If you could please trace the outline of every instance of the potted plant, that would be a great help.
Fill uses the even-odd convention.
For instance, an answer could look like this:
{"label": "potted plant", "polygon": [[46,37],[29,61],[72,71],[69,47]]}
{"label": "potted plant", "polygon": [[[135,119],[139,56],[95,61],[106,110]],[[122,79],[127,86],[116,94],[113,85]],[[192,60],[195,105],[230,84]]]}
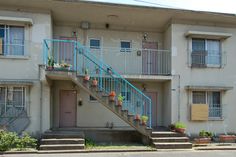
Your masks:
{"label": "potted plant", "polygon": [[141,120],[141,118],[139,114],[136,114],[134,120],[139,121]]}
{"label": "potted plant", "polygon": [[219,141],[222,142],[233,142],[234,143],[236,139],[236,136],[234,135],[219,135]]}
{"label": "potted plant", "polygon": [[121,106],[122,106],[123,102],[123,101],[125,97],[120,94],[122,93],[119,94],[117,100],[118,98],[118,104],[116,105]]}
{"label": "potted plant", "polygon": [[54,68],[54,64],[55,62],[52,56],[48,56],[47,70],[53,70]]}
{"label": "potted plant", "polygon": [[115,91],[111,91],[109,95],[109,100],[111,101],[115,101],[115,97],[116,95]]}
{"label": "potted plant", "polygon": [[184,132],[185,134],[186,126],[184,123],[180,122],[176,122],[175,125],[175,131],[183,134]]}
{"label": "potted plant", "polygon": [[97,86],[98,82],[96,78],[95,77],[92,81],[92,86],[95,87]]}
{"label": "potted plant", "polygon": [[175,131],[175,124],[171,124],[167,127],[169,127],[170,131]]}
{"label": "potted plant", "polygon": [[142,117],[141,115],[141,121],[142,125],[146,125],[146,124],[148,120],[148,116],[143,115]]}
{"label": "potted plant", "polygon": [[90,79],[89,73],[88,69],[85,69],[85,72],[84,81],[89,81]]}
{"label": "potted plant", "polygon": [[63,70],[70,70],[70,67],[72,67],[72,65],[64,62],[63,61],[60,65]]}
{"label": "potted plant", "polygon": [[212,138],[213,134],[212,132],[208,132],[204,130],[201,130],[199,133],[199,137],[194,139],[195,143],[198,144],[206,144],[210,143]]}

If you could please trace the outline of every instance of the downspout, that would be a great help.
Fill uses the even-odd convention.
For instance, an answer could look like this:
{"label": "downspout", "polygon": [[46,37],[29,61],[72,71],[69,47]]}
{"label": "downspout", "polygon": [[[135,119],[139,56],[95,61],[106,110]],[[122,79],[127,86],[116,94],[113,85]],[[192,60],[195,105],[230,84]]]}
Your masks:
{"label": "downspout", "polygon": [[176,74],[178,75],[173,75],[174,77],[178,77],[178,88],[177,86],[178,90],[177,89],[178,93],[178,97],[177,95],[178,99],[177,97],[178,101],[176,102],[178,102],[177,107],[178,105],[178,111],[177,109],[178,113],[177,118],[179,122],[181,118],[180,113],[180,102],[181,104],[180,95],[180,74]]}
{"label": "downspout", "polygon": [[42,113],[43,115],[42,110],[42,102],[43,104],[42,95],[43,91],[42,90],[42,85],[43,87],[42,82],[40,79],[41,67],[43,65],[39,65],[39,75],[38,75],[40,83],[40,133],[42,133],[42,116],[43,118]]}

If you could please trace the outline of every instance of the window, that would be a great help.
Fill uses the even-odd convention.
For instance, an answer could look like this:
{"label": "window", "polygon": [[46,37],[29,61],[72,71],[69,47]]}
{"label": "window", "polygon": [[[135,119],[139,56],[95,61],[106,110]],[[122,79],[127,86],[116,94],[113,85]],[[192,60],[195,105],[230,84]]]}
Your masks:
{"label": "window", "polygon": [[221,93],[218,91],[213,91],[209,92],[203,91],[193,91],[192,94],[192,103],[195,104],[208,104],[209,106],[209,118],[222,118],[222,112],[221,97]]}
{"label": "window", "polygon": [[4,25],[0,25],[0,41],[1,45],[0,52],[1,55],[12,55],[21,56],[25,55],[24,52],[24,27],[22,26],[14,26]]}
{"label": "window", "polygon": [[8,86],[6,87],[0,87],[0,116],[16,116],[22,111],[26,109],[26,88],[24,87],[18,87]]}
{"label": "window", "polygon": [[120,53],[121,52],[131,52],[131,41],[121,41],[120,45],[121,47]]}
{"label": "window", "polygon": [[90,39],[90,48],[93,49],[100,49],[100,39]]}
{"label": "window", "polygon": [[220,44],[220,40],[216,40],[204,39],[193,38],[192,41],[192,51],[191,55],[192,63],[192,67],[199,67],[216,66],[220,66],[221,64],[221,55]]}

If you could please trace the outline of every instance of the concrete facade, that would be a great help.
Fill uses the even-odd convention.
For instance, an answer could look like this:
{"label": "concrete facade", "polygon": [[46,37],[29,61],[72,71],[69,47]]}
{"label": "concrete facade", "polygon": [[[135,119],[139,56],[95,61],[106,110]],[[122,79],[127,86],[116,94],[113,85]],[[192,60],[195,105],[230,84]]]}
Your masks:
{"label": "concrete facade", "polygon": [[[0,80],[4,81],[8,80],[10,85],[12,80],[25,80],[33,82],[33,86],[27,86],[29,92],[28,96],[29,100],[28,106],[30,120],[31,122],[26,131],[36,134],[41,133],[49,129],[59,127],[59,90],[77,90],[77,101],[82,100],[83,106],[76,105],[76,112],[77,116],[76,127],[87,128],[106,128],[107,123],[113,123],[115,129],[125,129],[132,130],[127,124],[99,103],[90,101],[89,96],[84,90],[77,87],[70,81],[66,80],[49,80],[45,75],[43,67],[38,65],[43,64],[43,50],[42,43],[44,39],[50,39],[64,37],[73,37],[76,33],[76,39],[84,45],[89,46],[89,38],[101,39],[101,47],[110,49],[116,56],[115,59],[110,56],[109,51],[103,53],[105,60],[110,65],[119,73],[127,75],[127,79],[135,86],[141,90],[147,92],[157,92],[157,122],[158,126],[167,126],[178,121],[181,121],[187,124],[187,132],[190,134],[196,134],[202,129],[211,131],[215,133],[231,132],[236,133],[236,126],[233,122],[236,117],[234,113],[236,109],[235,105],[236,99],[236,74],[234,69],[235,65],[234,58],[236,58],[235,50],[236,36],[236,18],[231,15],[225,15],[226,19],[222,19],[223,14],[218,14],[214,15],[202,12],[190,12],[186,11],[152,8],[143,8],[127,6],[122,6],[104,5],[104,11],[110,11],[118,16],[118,22],[113,19],[104,20],[95,18],[96,11],[86,12],[86,10],[77,10],[70,3],[66,4],[62,2],[50,2],[46,7],[39,4],[39,9],[36,4],[30,2],[29,4],[23,3],[22,10],[15,11],[20,6],[7,4],[5,1],[0,9],[0,14],[5,17],[28,18],[34,21],[30,26],[16,20],[12,22],[1,20],[1,24],[16,25],[21,25],[25,26],[25,38],[29,44],[29,55],[23,57],[9,56],[0,56]],[[221,49],[228,58],[223,67],[192,68],[189,63],[189,52],[191,48],[191,38],[184,35],[189,31],[194,31],[205,32],[206,36],[210,32],[230,34],[230,37],[221,40]],[[225,87],[232,87],[231,90],[215,90],[221,92],[221,99],[223,106],[224,118],[219,120],[199,121],[190,121],[191,94],[191,90],[186,90],[186,86]],[[167,50],[171,52],[171,76],[147,76],[139,73],[142,66],[140,63],[142,58],[136,55],[136,50],[142,49],[142,43],[145,32],[148,36],[147,41],[157,42],[159,50]],[[135,51],[134,55],[127,60],[130,65],[121,64],[119,56],[120,52],[120,40],[131,41],[132,47]],[[97,9],[103,14],[101,4],[85,3],[81,3],[78,7]],[[85,30],[80,28],[79,23],[82,21],[89,21],[91,25],[91,29]],[[62,14],[59,8],[65,5],[64,11],[74,15],[69,17],[69,22]],[[134,77],[129,78],[134,70],[139,72]],[[130,18],[130,24],[123,16],[122,10],[126,16]],[[157,16],[153,17],[148,22],[146,18],[152,14]],[[143,19],[141,19],[137,16],[144,12]],[[105,27],[105,23],[110,23],[110,28]],[[94,52],[97,57],[101,57],[98,53]],[[177,20],[174,19],[175,13]],[[158,16],[161,18],[156,21]],[[51,7],[55,4],[55,8]],[[71,12],[67,11],[71,8]],[[180,21],[179,17],[183,17]],[[146,25],[142,24],[146,21]]]}

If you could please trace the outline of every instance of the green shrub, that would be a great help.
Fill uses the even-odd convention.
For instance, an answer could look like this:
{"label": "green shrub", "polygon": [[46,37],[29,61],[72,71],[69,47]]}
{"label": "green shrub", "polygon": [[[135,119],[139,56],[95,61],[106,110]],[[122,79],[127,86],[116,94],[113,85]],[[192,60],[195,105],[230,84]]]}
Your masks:
{"label": "green shrub", "polygon": [[199,132],[199,136],[202,137],[207,137],[212,138],[213,134],[212,132],[204,131],[206,130],[202,130]]}
{"label": "green shrub", "polygon": [[96,146],[95,142],[93,140],[86,138],[85,141],[85,146],[88,147],[92,147]]}
{"label": "green shrub", "polygon": [[16,133],[12,132],[2,131],[0,131],[0,151],[6,151],[10,150],[14,148],[18,148],[16,149],[21,150],[28,148],[36,148],[37,142],[37,140],[31,137],[26,133],[23,133],[23,136],[20,138],[18,137]]}
{"label": "green shrub", "polygon": [[29,136],[29,134],[24,132],[22,137],[20,139],[19,137],[16,143],[16,148],[20,150],[23,150],[27,148],[36,148],[37,144],[37,140]]}
{"label": "green shrub", "polygon": [[15,147],[16,145],[16,143],[19,138],[16,134],[16,133],[11,132],[1,131],[0,134],[0,151],[6,151],[11,149]]}
{"label": "green shrub", "polygon": [[182,128],[186,128],[186,125],[184,123],[180,122],[176,122],[175,124],[175,128],[179,129]]}

